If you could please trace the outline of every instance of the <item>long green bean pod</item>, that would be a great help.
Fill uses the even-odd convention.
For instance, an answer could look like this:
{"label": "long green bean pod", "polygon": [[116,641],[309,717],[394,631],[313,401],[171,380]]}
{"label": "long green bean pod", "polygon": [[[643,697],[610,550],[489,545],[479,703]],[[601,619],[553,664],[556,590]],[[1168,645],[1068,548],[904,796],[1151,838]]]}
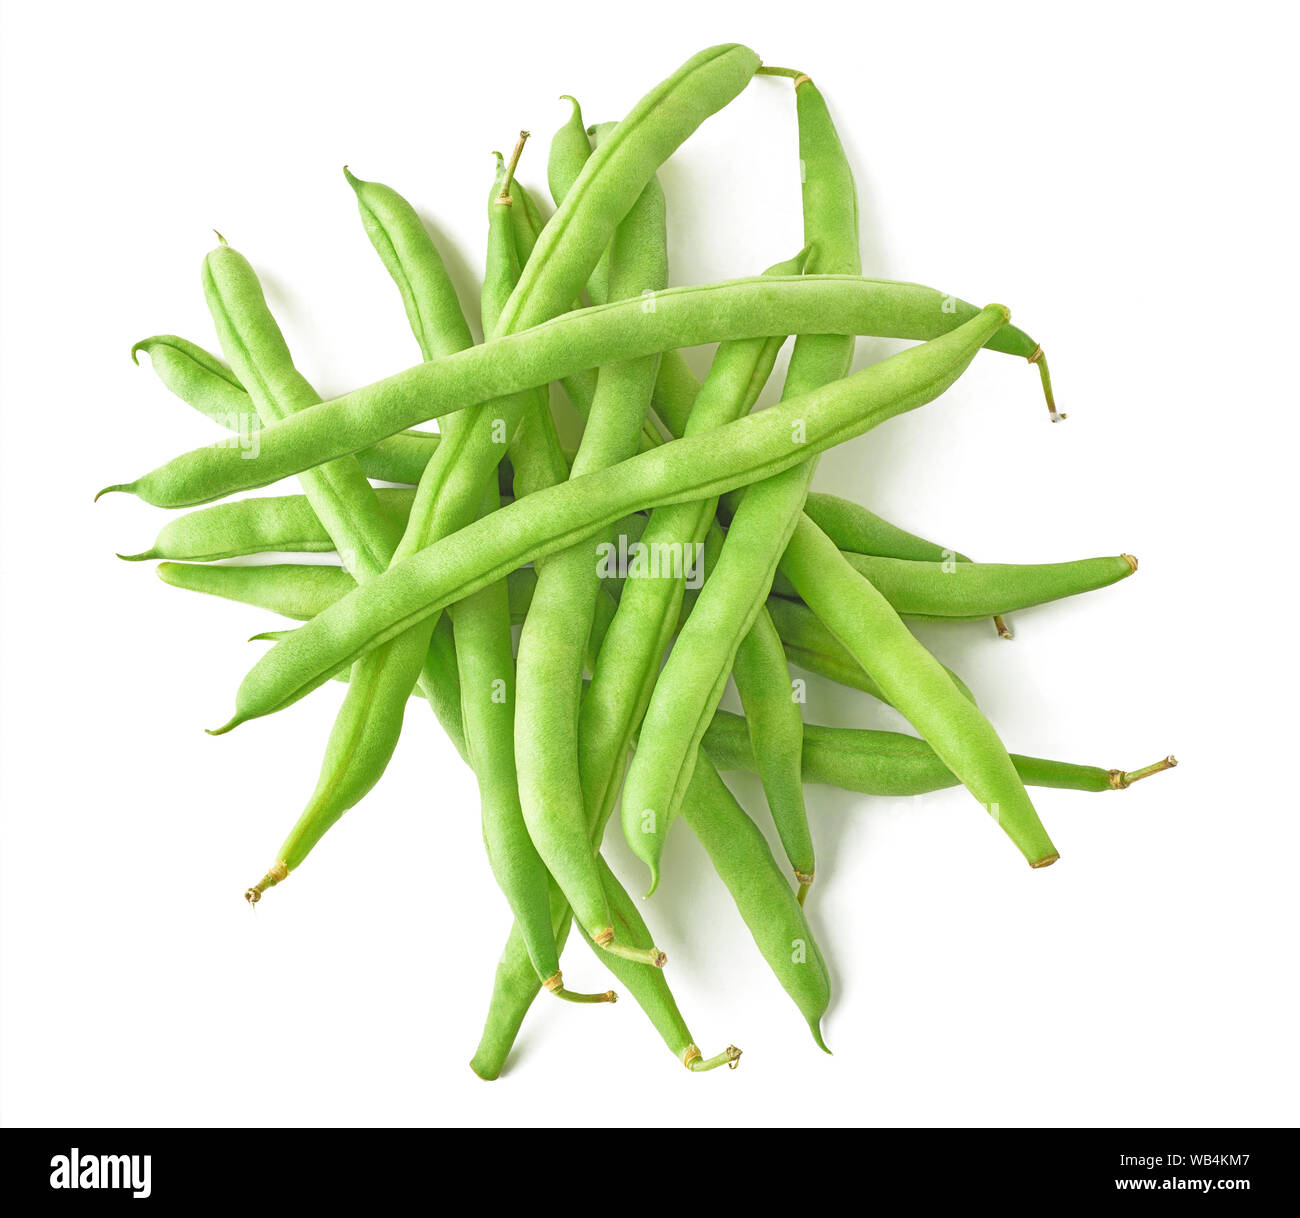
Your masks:
{"label": "long green bean pod", "polygon": [[235,716],[218,731],[285,707],[319,686],[343,665],[511,570],[593,535],[632,510],[705,498],[786,469],[893,416],[934,400],[958,378],[979,349],[1009,316],[1005,306],[992,305],[956,331],[906,351],[822,389],[735,421],[699,437],[686,437],[606,469],[588,473],[515,502],[398,563],[377,580],[356,590],[266,654],[241,684]]}
{"label": "long green bean pod", "polygon": [[[406,428],[607,363],[715,341],[800,334],[859,334],[927,341],[944,336],[973,320],[981,310],[952,296],[918,285],[845,276],[804,275],[793,279],[761,278],[666,290],[655,297],[652,310],[641,300],[595,305],[438,360],[427,362],[342,396],[263,431],[255,458],[221,445],[192,450],[129,483],[113,485],[99,492],[128,491],[162,508],[193,506],[263,485],[373,444]],[[1023,331],[1006,326],[989,336],[988,349],[1025,357],[1039,345]],[[504,408],[498,414],[504,428],[511,416]]]}
{"label": "long green bean pod", "polygon": [[[699,740],[719,702],[741,646],[764,607],[776,566],[800,515],[816,465],[816,457],[748,487],[734,516],[715,568],[669,656],[646,711],[639,749],[629,768],[623,800],[623,832],[633,852],[647,864],[651,874],[650,893],[657,887],[659,856],[694,767]],[[860,273],[857,198],[852,172],[823,100],[810,80],[801,77],[796,89],[805,242],[811,249],[809,270],[851,275]],[[798,755],[787,734],[784,769],[780,757],[764,757],[764,776],[769,802],[791,846],[802,893],[812,881],[814,867],[797,771]],[[813,391],[846,375],[852,362],[854,338],[850,335],[800,334],[793,349],[784,391],[787,398]],[[751,655],[742,664],[742,674],[759,662]],[[751,708],[758,709],[757,691],[751,694]],[[759,649],[762,630],[750,646]]]}
{"label": "long green bean pod", "polygon": [[[579,716],[584,658],[601,583],[597,547],[590,539],[549,557],[539,568],[536,594],[519,639],[519,710],[516,720],[515,742],[524,815],[534,842],[588,935],[616,954],[630,950],[616,938],[606,941],[605,930],[612,925],[588,831],[579,774]],[[583,438],[573,465],[572,477],[605,468],[635,454],[656,374],[657,356],[601,367]],[[611,248],[609,294],[622,299],[663,289],[667,281],[667,249],[663,193],[653,177],[616,231]],[[658,965],[664,958],[656,948],[648,958],[640,947],[633,958]]]}
{"label": "long green bean pod", "polygon": [[[873,796],[905,798],[961,785],[960,781],[942,762],[932,747],[920,738],[894,732],[804,724],[803,780]],[[1134,771],[1089,766],[1012,753],[1010,758],[1024,784],[1040,787],[1095,792],[1127,789],[1136,781],[1177,765],[1172,757]],[[747,728],[740,716],[719,709],[706,731],[702,745],[718,769],[756,772],[757,766]]]}
{"label": "long green bean pod", "polygon": [[[604,823],[612,812],[632,741],[650,698],[666,646],[675,632],[684,600],[688,568],[694,565],[714,518],[715,501],[707,499],[656,508],[640,542],[649,559],[646,569],[628,581],[583,701],[579,725],[584,799]],[[685,431],[694,437],[747,414],[767,380],[784,338],[737,340],[719,347]],[[802,252],[794,259],[768,269],[773,276],[799,271],[805,258]]]}
{"label": "long green bean pod", "polygon": [[[242,384],[228,366],[211,353],[193,343],[174,335],[156,335],[137,342],[131,349],[132,361],[138,364],[138,353],[145,352],[156,375],[181,400],[235,434],[231,442],[247,453],[257,451],[262,421]],[[402,431],[355,455],[366,477],[382,481],[415,484],[440,440],[436,433]]]}
{"label": "long green bean pod", "polygon": [[781,562],[784,570],[812,608],[878,682],[890,701],[902,712],[1015,843],[1033,867],[1044,867],[1060,857],[1046,832],[996,731],[974,704],[962,697],[940,665],[907,629],[882,594],[844,559],[837,547],[810,521],[801,517],[795,531],[800,543],[789,548]]}

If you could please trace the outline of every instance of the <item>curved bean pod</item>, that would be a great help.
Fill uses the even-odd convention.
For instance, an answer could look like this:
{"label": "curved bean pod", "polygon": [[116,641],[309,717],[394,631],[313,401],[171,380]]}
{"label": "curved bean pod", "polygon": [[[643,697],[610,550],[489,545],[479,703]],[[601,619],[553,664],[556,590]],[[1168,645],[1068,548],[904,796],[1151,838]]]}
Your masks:
{"label": "curved bean pod", "polygon": [[[789,661],[807,670],[846,686],[864,692],[889,705],[890,701],[879,685],[849,650],[806,604],[774,595],[767,599],[767,609],[780,636]],[[950,669],[944,668],[945,672],[961,694],[973,704],[977,701],[959,676]]]}
{"label": "curved bean pod", "polygon": [[706,751],[702,751],[680,812],[709,856],[770,968],[802,1013],[817,1045],[829,1054],[819,1026],[830,1001],[829,974],[798,898],[791,890],[763,836],[717,773]]}
{"label": "curved bean pod", "polygon": [[[470,752],[480,789],[483,836],[493,874],[508,901],[538,979],[550,991],[566,998],[551,915],[551,879],[525,825],[520,802],[513,734],[517,703],[517,682],[512,647],[508,590],[504,580],[489,584],[450,609],[457,643],[464,715]],[[488,251],[482,295],[482,314],[485,333],[491,334],[521,272],[509,185],[525,138],[522,132],[509,166],[499,165],[488,206],[489,228]],[[494,482],[482,489],[484,517],[500,507],[500,495]],[[459,417],[451,421],[457,428],[466,421]]]}
{"label": "curved bean pod", "polygon": [[[127,561],[162,559],[202,562],[269,552],[317,553],[333,552],[336,546],[303,494],[245,499],[221,503],[174,518],[161,529],[149,550],[119,557]],[[414,494],[413,488],[376,488],[376,495],[381,510],[397,528],[404,526]]]}
{"label": "curved bean pod", "polygon": [[802,905],[815,875],[815,852],[804,802],[800,762],[803,725],[799,702],[795,698],[782,640],[766,606],[762,607],[734,653],[732,671],[759,766],[758,771],[772,819],[798,886],[798,903]]}
{"label": "curved bean pod", "polygon": [[[649,894],[657,887],[659,857],[694,767],[700,737],[720,700],[738,652],[764,606],[779,559],[793,533],[816,467],[816,457],[748,487],[737,509],[717,563],[663,669],[645,713],[640,747],[630,766],[624,788],[623,825],[629,846],[651,871]],[[851,169],[821,95],[805,76],[796,85],[804,240],[811,249],[812,269],[850,275],[860,273],[857,198]],[[792,727],[786,731],[785,773],[781,773],[781,756],[764,749],[765,778],[772,777],[769,804],[797,846],[800,861],[795,864],[802,894],[813,879],[812,847],[802,803],[797,750],[791,746]],[[849,372],[855,344],[852,335],[798,333],[783,394],[792,398],[838,380]],[[741,663],[742,675],[755,664],[751,656]],[[764,721],[751,716],[751,727]],[[760,700],[751,694],[754,709]]]}
{"label": "curved bean pod", "polygon": [[[249,902],[257,902],[264,890],[284,880],[340,816],[362,798],[378,780],[398,738],[409,693],[429,660],[432,629],[417,637],[397,638],[358,662],[328,742],[317,787],[263,879],[245,892]],[[264,423],[318,405],[321,399],[295,368],[280,331],[265,302],[259,282],[247,261],[224,243],[205,258],[203,282],[210,311],[234,373],[245,386]],[[356,460],[345,458],[303,473],[300,478],[313,511],[332,539],[346,569],[357,579],[370,579],[385,569],[395,549],[398,534]],[[449,684],[440,674],[429,674],[435,709],[444,708]],[[378,704],[395,708],[386,716],[372,715],[371,708]],[[402,656],[404,669],[387,661]]]}
{"label": "curved bean pod", "polygon": [[795,526],[799,544],[790,546],[782,560],[783,569],[813,609],[878,682],[890,701],[900,710],[1018,846],[1032,867],[1044,867],[1060,857],[1046,832],[1005,749],[990,723],[971,702],[961,696],[936,659],[914,638],[882,595],[843,558],[830,539],[805,517]]}
{"label": "curved bean pod", "polygon": [[[552,556],[540,565],[536,593],[518,642],[519,704],[514,727],[522,811],[532,840],[569,902],[577,921],[594,941],[618,955],[632,949],[643,962],[662,963],[663,955],[651,945],[651,956],[618,940],[606,941],[611,912],[591,844],[579,775],[579,710],[585,654],[600,590],[596,546],[587,540]],[[657,356],[603,366],[571,476],[606,468],[635,453],[655,379]],[[608,291],[616,297],[632,297],[667,286],[667,254],[664,199],[653,176],[618,228],[611,246]]]}
{"label": "curved bean pod", "polygon": [[[931,341],[954,331],[979,316],[977,307],[923,286],[853,277],[807,275],[795,278],[757,278],[703,286],[667,289],[655,297],[653,311],[642,301],[622,301],[580,310],[435,361],[428,361],[264,429],[255,459],[222,445],[188,451],[130,483],[118,484],[99,492],[128,491],[159,507],[193,506],[264,485],[335,458],[357,452],[408,427],[614,361],[716,341],[797,334],[856,334]],[[1021,330],[1006,326],[989,334],[988,349],[1026,357],[1039,346]]]}
{"label": "curved bean pod", "polygon": [[[920,562],[845,552],[845,559],[872,583],[899,615],[926,620],[977,620],[1100,589],[1130,576],[1137,571],[1137,559],[1127,554],[1047,564],[1008,564],[957,562]],[[779,595],[791,597],[798,595],[788,579],[778,573],[772,588]]]}
{"label": "curved bean pod", "polygon": [[[913,796],[962,785],[924,740],[900,733],[805,724],[803,748],[803,774],[805,782],[828,785],[868,795],[887,797]],[[1095,792],[1125,789],[1137,780],[1177,765],[1173,757],[1132,772],[1076,764],[1017,754],[1009,755],[1024,784],[1040,787]],[[713,764],[719,769],[756,772],[757,766],[746,726],[740,716],[721,710],[716,713],[705,734],[703,746]]]}
{"label": "curved bean pod", "polygon": [[[603,825],[613,810],[629,750],[657,678],[665,647],[676,630],[684,599],[687,556],[695,552],[713,522],[715,503],[708,499],[671,505],[654,511],[640,542],[653,561],[663,554],[673,558],[664,572],[656,560],[648,573],[629,582],[597,659],[589,689],[583,699],[579,720],[581,781],[584,799]],[[691,435],[700,435],[748,413],[765,383],[784,339],[755,339],[725,343],[718,349],[687,429]],[[774,275],[802,268],[803,255],[770,269]]]}
{"label": "curved bean pod", "polygon": [[987,339],[1007,322],[1008,310],[993,304],[957,331],[896,355],[842,381],[696,437],[686,437],[608,469],[586,474],[507,506],[395,565],[385,575],[350,594],[269,652],[241,684],[235,716],[218,731],[291,704],[361,654],[516,567],[592,535],[631,510],[708,497],[790,467],[891,417],[930,402],[954,382]]}
{"label": "curved bean pod", "polygon": [[[253,566],[213,565],[165,562],[156,569],[161,579],[174,586],[261,607],[296,620],[309,621],[355,588],[357,583],[340,566],[279,564]],[[768,609],[790,662],[815,673],[886,701],[882,692],[842,644],[804,604],[774,596],[768,599]],[[530,566],[509,572],[507,583],[512,624],[522,624],[536,585],[536,574]],[[592,640],[603,640],[615,611],[615,599],[609,595],[598,602],[597,619],[593,624]],[[973,701],[973,697],[955,673],[945,670],[962,693]],[[642,517],[632,517],[620,525],[636,537],[634,526]],[[588,642],[588,666],[595,672],[594,647]],[[455,672],[455,654],[449,651],[451,664],[446,671]],[[276,633],[272,641],[288,638],[292,632]],[[334,676],[346,681],[348,673],[345,668]],[[613,804],[603,806],[606,819]],[[452,703],[459,708],[459,695]]]}

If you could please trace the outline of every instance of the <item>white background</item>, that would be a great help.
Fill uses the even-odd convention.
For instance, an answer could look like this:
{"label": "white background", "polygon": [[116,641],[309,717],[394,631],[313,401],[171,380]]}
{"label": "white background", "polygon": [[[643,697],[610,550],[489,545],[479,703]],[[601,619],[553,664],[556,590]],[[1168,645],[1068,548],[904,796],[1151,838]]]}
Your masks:
{"label": "white background", "polygon": [[[319,5],[5,4],[3,122],[3,1118],[7,1124],[490,1123],[1242,1124],[1295,1122],[1295,660],[1294,120],[1290,28],[1282,6],[998,5],[741,4]],[[746,1050],[740,1070],[693,1078],[674,1062],[631,1001],[595,1010],[538,1002],[505,1078],[486,1085],[468,1070],[509,916],[486,867],[472,779],[418,708],[386,779],[253,914],[242,900],[309,794],[340,688],[214,740],[268,614],[172,589],[113,554],[145,548],[165,517],[131,498],[91,496],[215,435],[126,355],[137,338],[171,331],[214,346],[197,276],[215,226],[254,262],[303,371],[328,397],[416,362],[397,297],[363,235],[341,165],[401,189],[428,220],[473,311],[493,150],[532,129],[521,178],[545,198],[544,151],[574,92],[591,122],[617,117],[697,48],[733,39],[814,75],[828,98],[859,177],[866,273],[928,282],[980,303],[998,299],[1046,346],[1067,424],[1050,425],[1025,364],[989,353],[945,399],[826,456],[817,483],[982,559],[1033,562],[1133,551],[1143,563],[1136,578],[1071,603],[1016,614],[1014,644],[978,624],[918,630],[967,680],[1015,750],[1129,769],[1175,751],[1182,768],[1118,795],[1042,791],[1037,803],[1064,857],[1035,873],[962,791],[892,802],[813,789],[820,867],[809,910],[834,972],[828,1058],[815,1049],[685,827],[669,840],[663,888],[646,907],[686,1018],[706,1054],[734,1041]],[[788,81],[759,79],[664,167],[676,284],[754,273],[801,246],[793,106]],[[869,699],[813,682],[808,717],[822,722],[897,726]],[[564,961],[571,986],[605,988],[598,962],[578,944]],[[613,830],[607,848],[631,888],[643,878]],[[758,784],[736,775],[735,790],[763,821]],[[860,364],[891,348],[862,341]]]}

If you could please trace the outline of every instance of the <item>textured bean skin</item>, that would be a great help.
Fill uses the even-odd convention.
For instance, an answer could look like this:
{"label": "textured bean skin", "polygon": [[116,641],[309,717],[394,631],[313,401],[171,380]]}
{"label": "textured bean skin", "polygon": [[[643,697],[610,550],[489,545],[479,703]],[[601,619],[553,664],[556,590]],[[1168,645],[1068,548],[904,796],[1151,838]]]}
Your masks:
{"label": "textured bean skin", "polygon": [[1048,865],[1059,856],[1038,817],[1012,762],[992,726],[971,702],[962,697],[941,666],[911,634],[881,594],[844,559],[831,541],[805,517],[795,526],[800,545],[789,547],[782,561],[783,568],[814,610],[872,675],[891,702],[900,710],[1013,840],[1033,867]]}
{"label": "textured bean skin", "polygon": [[[520,803],[513,734],[517,705],[517,682],[512,646],[507,582],[497,580],[452,607],[467,740],[480,791],[483,836],[492,871],[511,908],[538,981],[548,982],[561,993],[559,957],[551,915],[551,879],[528,833]],[[489,238],[481,306],[485,334],[491,334],[520,274],[519,254],[507,170],[499,165],[488,206]],[[484,517],[500,507],[500,494],[491,476],[480,486]],[[462,417],[453,419],[453,431],[468,421]]]}
{"label": "textured bean skin", "polygon": [[[596,808],[602,825],[613,810],[631,742],[651,695],[665,648],[676,628],[685,595],[684,573],[672,569],[656,578],[642,577],[629,582],[597,659],[590,688],[583,699],[579,722],[582,790],[588,806]],[[718,350],[685,431],[698,436],[748,413],[767,379],[783,339],[753,339],[723,344]],[[653,553],[685,552],[703,542],[713,520],[715,502],[704,500],[656,508],[641,542]],[[779,264],[769,272],[778,275],[802,267],[802,254],[791,264]]]}
{"label": "textured bean skin", "polygon": [[[210,311],[232,369],[247,388],[263,424],[270,424],[321,404],[321,399],[295,368],[279,328],[268,309],[258,279],[243,256],[224,244],[210,253],[204,262],[203,284]],[[354,458],[346,457],[303,472],[299,479],[316,515],[335,542],[344,566],[358,578],[373,578],[385,569],[398,539],[390,519],[381,512],[376,495]]]}
{"label": "textured bean skin", "polygon": [[[928,744],[918,738],[899,733],[806,724],[803,746],[803,774],[805,782],[828,785],[865,794],[886,797],[914,796],[961,785]],[[1027,785],[1094,792],[1116,789],[1111,770],[1015,754],[1010,754],[1017,771]],[[705,733],[703,747],[719,770],[757,771],[747,728],[740,716],[719,710]]]}
{"label": "textured bean skin", "polygon": [[[247,893],[251,901],[295,869],[334,822],[368,792],[381,775],[400,733],[407,698],[422,670],[430,666],[431,629],[420,637],[396,638],[358,662],[351,673],[348,690],[329,739],[316,788],[264,879]],[[321,399],[297,371],[251,267],[242,256],[223,244],[204,260],[204,290],[222,347],[265,424],[317,406]],[[332,539],[345,568],[358,580],[371,579],[385,569],[395,550],[398,533],[355,458],[343,458],[299,476],[311,508]],[[427,680],[435,710],[445,708],[451,687],[444,674],[430,672]],[[376,703],[393,708],[386,716],[371,713]],[[388,661],[400,655],[406,661],[402,668]]]}
{"label": "textured bean skin", "polygon": [[[507,334],[564,313],[579,295],[597,261],[614,236],[616,229],[659,167],[698,126],[742,91],[759,66],[759,58],[744,46],[727,44],[702,50],[640,100],[620,124],[615,135],[592,153],[541,234],[512,298],[501,316],[501,330]],[[598,367],[610,359],[587,360],[582,367]],[[560,378],[547,376],[531,383],[536,385]]]}
{"label": "textured bean skin", "polygon": [[[889,699],[871,675],[865,671],[857,659],[806,604],[771,595],[767,602],[767,610],[781,638],[789,661],[805,669],[849,687],[860,690],[888,704]],[[974,704],[975,698],[957,674],[945,668],[945,672],[961,694]]]}
{"label": "textured bean skin", "polygon": [[[555,554],[540,565],[536,593],[518,641],[519,705],[515,728],[521,802],[528,829],[545,863],[569,901],[580,926],[594,939],[612,923],[591,843],[579,773],[579,710],[585,653],[600,588],[594,539]],[[571,475],[575,477],[610,466],[636,453],[657,370],[657,356],[603,366]],[[652,178],[619,226],[610,248],[608,292],[615,297],[632,297],[667,286],[667,246],[664,198],[657,181]]]}
{"label": "textured bean skin", "polygon": [[[151,549],[136,554],[118,556],[134,562],[154,558],[202,562],[269,552],[302,553],[334,552],[336,546],[304,495],[289,495],[243,499],[214,505],[174,518],[161,529]],[[415,492],[408,488],[384,488],[375,490],[380,509],[398,527],[404,525]]]}
{"label": "textured bean skin", "polygon": [[805,500],[803,512],[844,550],[863,554],[925,562],[970,561],[964,554],[932,542],[904,530],[855,503],[842,497],[810,490]]}
{"label": "textured bean skin", "polygon": [[[656,296],[654,311],[647,312],[643,301],[616,302],[581,310],[442,359],[428,362],[347,394],[265,430],[255,459],[222,445],[187,452],[131,483],[105,489],[130,491],[158,507],[194,506],[269,483],[340,456],[352,454],[408,427],[616,360],[717,341],[798,334],[856,334],[932,341],[976,318],[976,307],[923,286],[851,277],[805,275],[796,279],[751,279],[691,288],[670,288]],[[1039,345],[1017,328],[1006,327],[990,336],[989,349],[1028,358]]]}
{"label": "textured bean skin", "polygon": [[[630,766],[624,790],[623,825],[629,846],[651,871],[650,893],[658,884],[658,861],[692,771],[701,735],[718,704],[740,648],[763,609],[777,564],[795,528],[817,464],[814,458],[749,486],[734,516],[716,566],[665,665],[646,711],[639,749]],[[811,248],[809,270],[851,275],[860,273],[857,196],[851,171],[826,107],[812,82],[805,79],[796,90],[805,243]],[[838,380],[848,372],[854,351],[853,336],[798,332],[783,394],[792,398]],[[771,776],[769,799],[792,840],[808,837],[794,750],[794,721],[787,721],[785,736],[789,769],[781,775],[779,755],[765,757],[765,777]],[[811,838],[796,841],[802,884],[812,882]],[[755,656],[742,661],[742,674],[756,667]]]}
{"label": "textured bean skin", "polygon": [[613,523],[630,510],[705,498],[789,467],[890,417],[931,401],[954,382],[989,336],[1005,323],[1008,310],[996,304],[953,333],[901,353],[819,391],[738,420],[706,435],[681,439],[608,469],[586,474],[511,505],[412,556],[330,608],[263,657],[241,685],[236,714],[227,726],[290,705],[363,653],[528,561],[557,551]]}
{"label": "textured bean skin", "polygon": [[[296,620],[309,621],[356,587],[355,581],[340,567],[293,564],[250,566],[209,565],[163,562],[157,570],[164,583],[261,607]],[[884,694],[850,653],[804,604],[774,596],[768,599],[768,609],[791,663],[885,701]],[[531,600],[537,577],[530,567],[510,572],[507,582],[512,623],[521,625]],[[604,638],[615,609],[612,597],[604,597],[598,604],[597,620],[593,625],[593,638]],[[945,670],[965,697],[975,700],[955,672]],[[621,525],[634,541],[637,535],[631,522],[643,519],[635,516]],[[451,702],[459,713],[459,693]],[[441,665],[454,674],[454,654],[451,665]],[[613,808],[605,804],[604,817]],[[335,675],[346,679],[347,671]]]}
{"label": "textured bean skin", "polygon": [[681,815],[705,849],[770,968],[803,1015],[817,1045],[829,1053],[819,1026],[831,999],[827,968],[800,904],[787,883],[760,832],[720,778],[706,750],[701,754],[682,804]]}
{"label": "textured bean skin", "polygon": [[[640,102],[615,136],[584,162],[555,215],[542,233],[512,295],[502,308],[498,329],[503,333],[550,317],[569,307],[625,216],[636,209],[648,188],[659,164],[700,122],[742,88],[758,61],[742,48],[721,48],[700,54]],[[532,838],[589,936],[613,953],[638,951],[616,941],[607,900],[586,843],[582,816],[549,798],[557,793],[543,758],[556,755],[562,765],[568,748],[553,754],[537,736],[547,736],[535,697],[554,668],[542,673],[543,658],[575,671],[579,682],[591,615],[563,622],[578,662],[570,664],[559,647],[552,653],[533,651],[527,621],[521,643],[521,668],[527,678],[520,707],[522,726],[515,741],[521,796]],[[522,421],[515,444],[516,494],[521,497],[561,483],[568,475],[545,401],[535,395],[516,412]],[[540,578],[555,584],[558,598],[580,573],[568,570],[577,559],[558,557],[549,580],[543,563]],[[558,606],[545,588],[533,611],[554,619]],[[579,798],[574,741],[574,776],[561,788]],[[639,948],[642,958],[661,962],[661,953],[649,946]],[[460,468],[474,468],[478,458],[472,453],[460,456]],[[591,412],[600,428],[605,413],[594,400]],[[594,433],[589,426],[583,444],[590,452]],[[575,729],[578,688],[575,684],[572,699]],[[559,712],[563,726],[565,697],[561,695]],[[645,368],[652,384],[653,360]]]}
{"label": "textured bean skin", "polygon": [[[1047,564],[1002,564],[961,562],[933,563],[846,553],[846,560],[872,583],[899,615],[922,619],[941,620],[977,620],[1104,588],[1136,572],[1136,561],[1126,554]],[[772,586],[779,595],[794,597],[798,593],[785,577],[778,575]]]}
{"label": "textured bean skin", "polygon": [[[156,335],[136,343],[131,352],[133,361],[138,363],[138,353],[144,350],[160,380],[178,397],[225,428],[237,433],[251,447],[253,431],[261,430],[262,423],[250,398],[235,374],[221,360],[195,344],[173,335]],[[440,439],[435,433],[409,431],[398,433],[355,455],[368,478],[389,482],[415,484]]]}
{"label": "textured bean skin", "polygon": [[285,564],[249,566],[237,565],[205,565],[163,561],[157,568],[159,578],[173,586],[218,596],[267,609],[292,619],[307,621],[356,587],[356,582],[342,567],[329,565]]}
{"label": "textured bean skin", "polygon": [[732,671],[759,764],[758,771],[775,827],[803,898],[815,875],[815,851],[804,803],[800,761],[803,726],[801,707],[794,697],[792,681],[780,635],[765,604],[735,651]]}

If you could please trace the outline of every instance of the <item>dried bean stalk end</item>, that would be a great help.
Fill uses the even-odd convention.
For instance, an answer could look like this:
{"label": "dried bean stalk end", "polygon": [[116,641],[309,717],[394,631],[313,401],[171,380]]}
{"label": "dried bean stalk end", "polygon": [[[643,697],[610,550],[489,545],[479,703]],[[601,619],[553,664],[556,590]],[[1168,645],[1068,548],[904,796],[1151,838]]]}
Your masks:
{"label": "dried bean stalk end", "polygon": [[1109,771],[1110,786],[1114,789],[1121,790],[1146,777],[1176,767],[1178,763],[1176,757],[1170,755],[1155,763],[1131,772],[1125,772],[1117,770]]}
{"label": "dried bean stalk end", "polygon": [[729,1046],[721,1053],[713,1057],[705,1059],[698,1047],[692,1044],[683,1052],[683,1064],[693,1072],[703,1072],[725,1065],[732,1069],[737,1068],[742,1051],[734,1045]]}
{"label": "dried bean stalk end", "polygon": [[276,861],[261,880],[255,885],[245,891],[245,898],[250,905],[256,905],[261,898],[263,892],[288,878],[290,871],[286,862],[282,859]]}

